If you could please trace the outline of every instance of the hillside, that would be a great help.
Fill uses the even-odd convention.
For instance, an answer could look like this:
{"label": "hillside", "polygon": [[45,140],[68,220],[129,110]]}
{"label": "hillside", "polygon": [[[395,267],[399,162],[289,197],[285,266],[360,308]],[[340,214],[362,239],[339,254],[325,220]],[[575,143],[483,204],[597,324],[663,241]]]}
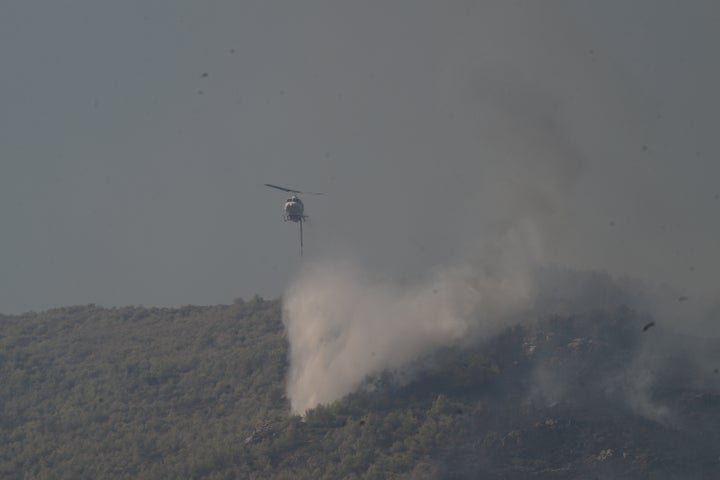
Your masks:
{"label": "hillside", "polygon": [[[700,364],[697,358],[710,359],[718,349],[712,341],[677,336],[660,325],[643,331],[650,318],[623,306],[529,319],[488,341],[459,350],[445,349],[419,360],[411,377],[393,372],[368,380],[364,389],[336,403],[309,411],[305,418],[291,415],[284,393],[287,351],[279,302],[256,298],[222,306],[167,309],[129,307],[108,309],[91,305],[52,310],[42,313],[0,317],[0,477],[9,479],[186,478],[229,479],[257,478],[358,479],[407,478],[714,478],[720,467],[720,380],[716,371],[720,363]],[[679,345],[671,350],[653,345]]]}

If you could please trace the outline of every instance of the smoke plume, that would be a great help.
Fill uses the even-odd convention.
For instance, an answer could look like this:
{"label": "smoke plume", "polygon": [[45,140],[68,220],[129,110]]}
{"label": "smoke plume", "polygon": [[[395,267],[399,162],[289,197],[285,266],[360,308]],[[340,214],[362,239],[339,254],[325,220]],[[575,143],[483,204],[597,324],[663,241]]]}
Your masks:
{"label": "smoke plume", "polygon": [[[307,261],[283,296],[283,317],[290,345],[290,371],[287,388],[293,411],[301,414],[319,404],[328,404],[356,390],[367,377],[385,371],[402,371],[418,359],[441,347],[451,347],[473,339],[487,338],[513,322],[533,303],[534,288],[533,273],[545,261],[548,232],[558,230],[552,219],[567,198],[584,169],[584,157],[565,130],[563,118],[552,101],[525,85],[506,86],[485,103],[495,122],[479,127],[478,134],[488,139],[486,149],[489,159],[479,163],[464,177],[457,177],[455,187],[431,199],[413,194],[411,181],[405,186],[392,183],[385,191],[380,183],[372,195],[364,195],[362,203],[344,202],[334,218],[351,219],[343,228],[353,233],[341,239],[347,245],[345,251]],[[466,159],[447,158],[442,165],[426,163],[412,172],[422,180],[414,183],[429,184],[449,171],[467,169]],[[393,212],[401,199],[419,199],[422,203],[411,203],[405,211]],[[370,238],[360,228],[370,231],[382,230],[382,236]],[[354,206],[362,206],[363,210],[347,212]]]}
{"label": "smoke plume", "polygon": [[491,248],[497,255],[478,259],[468,264],[437,269],[416,283],[377,277],[352,261],[323,262],[307,265],[285,296],[283,316],[290,342],[290,369],[288,393],[294,412],[303,413],[309,408],[334,401],[358,388],[367,377],[385,371],[400,371],[416,360],[438,348],[462,344],[470,339],[484,338],[497,332],[528,306],[533,293],[530,273],[534,260],[528,252],[524,234],[514,230],[508,232],[502,252]]}
{"label": "smoke plume", "polygon": [[[639,87],[622,79],[613,60],[596,54],[594,39],[560,9],[534,6],[526,10],[500,4],[449,20],[453,34],[427,37],[424,23],[407,48],[406,67],[412,66],[413,76],[393,67],[395,56],[382,64],[383,81],[358,85],[351,106],[353,113],[350,136],[334,122],[323,135],[342,139],[353,170],[328,197],[341,199],[314,209],[310,243],[314,249],[283,295],[283,316],[290,346],[290,367],[287,390],[294,412],[302,413],[318,404],[330,403],[359,388],[368,377],[386,371],[402,372],[437,348],[459,346],[468,341],[487,338],[538,308],[539,294],[547,300],[551,285],[570,298],[567,308],[607,305],[608,300],[656,312],[658,323],[689,305],[671,300],[664,307],[627,284],[609,282],[578,290],[576,274],[562,273],[552,280],[537,272],[553,264],[584,271],[608,271],[615,275],[683,282],[698,287],[705,284],[689,265],[692,254],[669,254],[691,244],[679,234],[657,235],[668,226],[669,192],[641,143],[651,135],[642,127],[646,114],[635,99]],[[640,359],[615,383],[638,411],[648,406],[647,395],[654,377]],[[540,378],[552,390],[561,397],[563,379],[553,375]],[[508,42],[504,29],[511,24],[523,35]],[[363,125],[371,125],[374,135],[354,142]],[[667,417],[665,410],[649,411],[647,416],[659,420]],[[328,52],[328,60],[343,61],[348,57],[343,49],[340,59]],[[428,71],[428,52],[432,52],[434,69]],[[623,382],[639,386],[634,392],[622,386]],[[365,42],[356,55],[364,59]],[[684,221],[693,215],[674,215]]]}
{"label": "smoke plume", "polygon": [[[328,404],[356,390],[370,376],[386,371],[399,372],[440,347],[452,347],[473,339],[487,338],[513,322],[533,303],[534,289],[533,272],[544,262],[548,231],[557,229],[552,220],[584,170],[584,158],[565,130],[562,116],[552,102],[525,85],[505,86],[486,103],[495,121],[477,131],[488,140],[486,149],[491,158],[478,166],[486,175],[458,179],[457,187],[420,205],[411,203],[408,213],[396,212],[393,219],[382,218],[404,198],[417,198],[409,188],[391,184],[386,192],[379,186],[372,196],[364,196],[363,208],[374,213],[372,218],[337,211],[337,218],[352,218],[345,252],[308,261],[291,284],[283,298],[283,317],[290,345],[290,371],[287,388],[293,411],[301,414],[319,404]],[[428,163],[414,171],[425,183],[449,170],[466,167],[466,160],[448,158],[441,166]],[[371,231],[375,223],[383,226],[383,239],[370,252],[358,227],[363,224]],[[445,235],[443,240],[423,246],[422,240],[436,238],[439,231]],[[400,238],[410,239],[410,244],[398,244]]]}

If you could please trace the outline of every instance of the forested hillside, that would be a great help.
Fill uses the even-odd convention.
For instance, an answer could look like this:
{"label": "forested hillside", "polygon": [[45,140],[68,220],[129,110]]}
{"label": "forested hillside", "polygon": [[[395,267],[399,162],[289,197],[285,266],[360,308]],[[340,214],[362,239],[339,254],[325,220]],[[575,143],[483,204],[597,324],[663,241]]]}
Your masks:
{"label": "forested hillside", "polygon": [[0,478],[197,478],[206,476],[226,479],[228,472],[237,471],[240,479],[253,469],[243,453],[244,441],[253,430],[269,420],[287,419],[283,387],[286,345],[283,339],[279,303],[259,299],[216,307],[185,307],[178,309],[131,308],[107,309],[91,306],[65,308],[38,314],[2,318],[0,334],[0,361],[2,416],[0,440]]}
{"label": "forested hillside", "polygon": [[[291,415],[284,388],[288,346],[284,337],[280,302],[255,299],[222,306],[171,309],[72,307],[42,313],[0,317],[0,478],[16,479],[183,478],[231,479],[536,478],[714,478],[720,468],[720,393],[716,365],[697,365],[680,350],[652,358],[654,377],[649,384],[641,374],[649,339],[671,336],[659,326],[643,331],[650,318],[623,307],[530,319],[487,341],[461,350],[447,348],[419,361],[415,373],[401,383],[393,372],[368,380],[364,389],[336,403],[309,411],[305,418]],[[715,348],[705,340],[683,339],[696,350]]]}

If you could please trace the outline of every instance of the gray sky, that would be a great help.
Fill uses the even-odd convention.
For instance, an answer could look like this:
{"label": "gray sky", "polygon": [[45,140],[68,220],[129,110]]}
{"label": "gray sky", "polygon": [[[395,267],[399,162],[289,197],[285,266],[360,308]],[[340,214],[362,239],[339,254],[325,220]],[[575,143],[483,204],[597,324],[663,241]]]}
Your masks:
{"label": "gray sky", "polygon": [[304,199],[312,222],[306,229],[306,261],[342,254],[407,275],[459,260],[489,233],[526,219],[538,227],[543,260],[670,283],[684,291],[718,294],[720,263],[720,153],[718,148],[720,5],[713,1],[488,1],[304,2],[152,0],[115,2],[90,0],[44,1],[5,0],[0,7],[0,57],[2,61],[0,127],[0,312],[9,313],[82,303],[164,305],[227,303],[240,296],[279,296],[298,265],[297,226],[281,222],[283,194],[261,186],[267,182],[329,194]]}

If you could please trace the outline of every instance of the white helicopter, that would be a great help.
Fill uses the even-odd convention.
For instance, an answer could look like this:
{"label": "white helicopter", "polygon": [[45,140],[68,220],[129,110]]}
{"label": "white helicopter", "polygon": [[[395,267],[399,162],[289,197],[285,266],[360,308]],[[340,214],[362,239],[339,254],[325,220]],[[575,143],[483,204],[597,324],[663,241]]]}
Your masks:
{"label": "white helicopter", "polygon": [[263,184],[266,186],[287,192],[292,194],[285,202],[284,209],[284,213],[283,217],[284,221],[292,221],[300,224],[300,254],[303,255],[303,230],[302,223],[309,218],[309,217],[304,214],[304,205],[298,194],[324,195],[323,193],[313,192],[304,192],[275,185],[269,184]]}

